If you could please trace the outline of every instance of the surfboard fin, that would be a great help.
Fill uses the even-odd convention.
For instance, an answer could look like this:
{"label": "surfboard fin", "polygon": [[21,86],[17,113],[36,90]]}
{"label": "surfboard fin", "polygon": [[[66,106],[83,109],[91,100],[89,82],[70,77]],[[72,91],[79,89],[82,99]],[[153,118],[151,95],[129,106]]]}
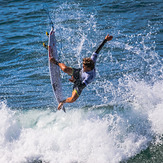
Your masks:
{"label": "surfboard fin", "polygon": [[44,48],[46,48],[48,51],[48,47],[44,42],[43,44]]}
{"label": "surfboard fin", "polygon": [[49,34],[50,33],[46,32],[46,35],[49,36]]}
{"label": "surfboard fin", "polygon": [[63,105],[62,110],[66,113],[65,107]]}

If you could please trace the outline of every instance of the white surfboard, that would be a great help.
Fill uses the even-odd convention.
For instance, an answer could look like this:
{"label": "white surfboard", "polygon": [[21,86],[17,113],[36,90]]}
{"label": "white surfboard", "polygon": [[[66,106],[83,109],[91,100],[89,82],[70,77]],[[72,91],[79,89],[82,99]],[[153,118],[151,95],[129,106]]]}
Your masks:
{"label": "white surfboard", "polygon": [[[63,101],[62,87],[61,82],[60,71],[59,66],[58,66],[52,62],[49,61],[49,65],[50,77],[53,90],[55,96],[58,103],[58,104],[62,101]],[[51,57],[55,58],[58,62],[58,57],[56,45],[55,32],[53,27],[52,27],[49,34],[48,49],[48,60]],[[65,113],[65,110],[64,105],[62,108]]]}

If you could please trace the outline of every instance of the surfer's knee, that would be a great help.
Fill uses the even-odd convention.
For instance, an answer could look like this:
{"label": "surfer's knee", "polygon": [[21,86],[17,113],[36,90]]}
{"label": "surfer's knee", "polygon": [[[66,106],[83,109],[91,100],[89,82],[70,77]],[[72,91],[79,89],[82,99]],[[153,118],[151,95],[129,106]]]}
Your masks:
{"label": "surfer's knee", "polygon": [[78,98],[79,96],[77,92],[76,91],[75,89],[72,93],[71,100],[73,102],[75,102]]}
{"label": "surfer's knee", "polygon": [[68,67],[66,66],[64,66],[62,70],[66,73],[68,73]]}
{"label": "surfer's knee", "polygon": [[76,101],[78,99],[76,97],[72,96],[68,98],[67,98],[65,103],[72,103]]}
{"label": "surfer's knee", "polygon": [[62,66],[62,71],[68,74],[72,74],[72,68],[65,65]]}

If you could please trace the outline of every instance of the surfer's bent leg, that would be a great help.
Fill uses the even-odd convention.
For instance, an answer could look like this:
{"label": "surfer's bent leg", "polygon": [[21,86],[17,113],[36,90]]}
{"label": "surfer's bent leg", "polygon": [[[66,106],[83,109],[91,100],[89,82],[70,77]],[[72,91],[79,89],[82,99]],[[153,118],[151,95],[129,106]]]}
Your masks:
{"label": "surfer's bent leg", "polygon": [[75,90],[72,92],[72,96],[67,98],[68,99],[64,100],[64,103],[71,103],[75,102],[78,98],[79,96]]}
{"label": "surfer's bent leg", "polygon": [[72,96],[67,98],[67,99],[59,103],[58,108],[59,111],[62,107],[64,103],[71,103],[75,102],[78,98],[79,96],[75,90],[72,92]]}

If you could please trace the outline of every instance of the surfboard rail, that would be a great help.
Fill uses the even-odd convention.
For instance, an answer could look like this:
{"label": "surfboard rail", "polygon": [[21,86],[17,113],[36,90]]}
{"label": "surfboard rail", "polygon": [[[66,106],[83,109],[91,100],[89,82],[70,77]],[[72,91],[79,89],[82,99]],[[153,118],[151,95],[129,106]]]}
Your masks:
{"label": "surfboard rail", "polygon": [[[48,50],[48,54],[49,66],[50,78],[53,91],[54,95],[55,96],[58,103],[59,104],[62,100],[63,102],[62,86],[60,74],[60,71],[59,66],[58,66],[52,62],[50,62],[50,57],[52,57],[56,59],[58,62],[58,55],[56,45],[56,41],[54,28],[52,27],[49,33]],[[63,105],[62,109],[65,113],[65,108]]]}

